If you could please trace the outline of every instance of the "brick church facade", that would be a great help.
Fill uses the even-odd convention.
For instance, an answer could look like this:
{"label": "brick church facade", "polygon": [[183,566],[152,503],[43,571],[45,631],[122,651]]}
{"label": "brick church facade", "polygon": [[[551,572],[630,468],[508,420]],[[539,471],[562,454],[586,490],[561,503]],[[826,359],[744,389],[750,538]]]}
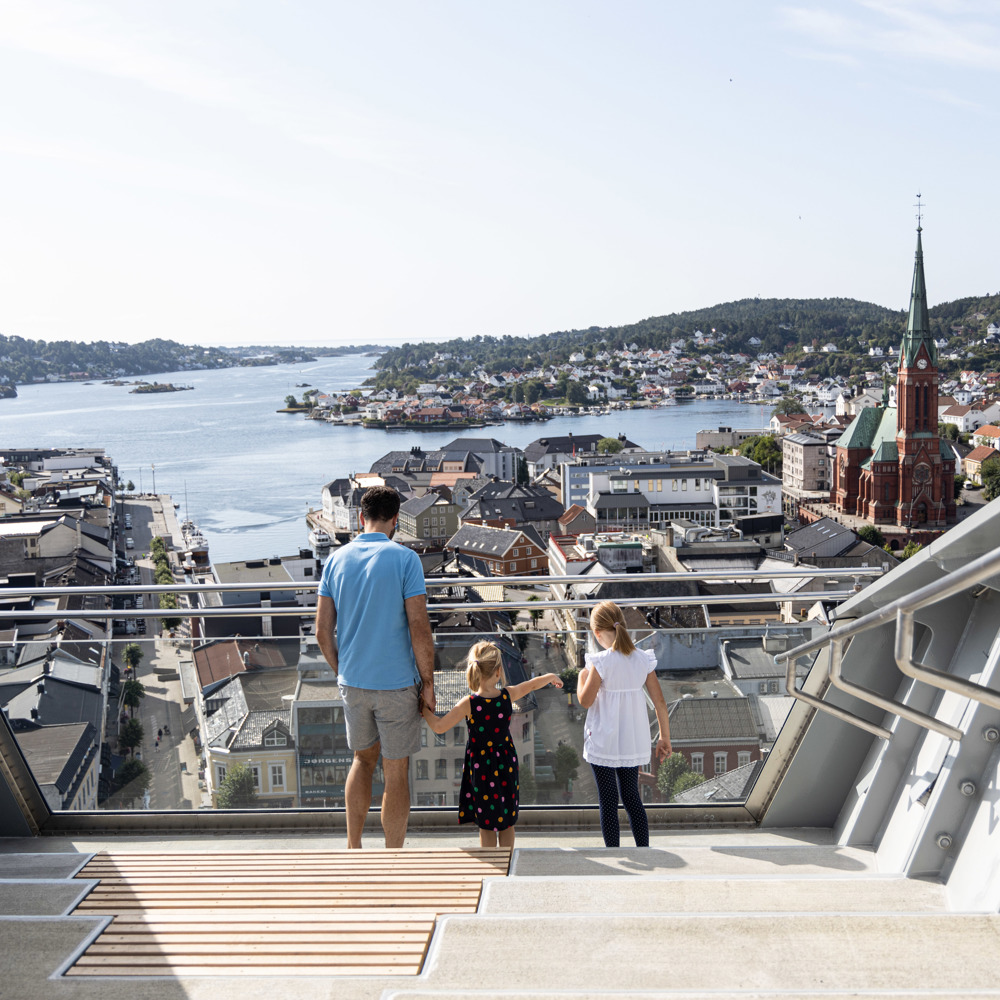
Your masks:
{"label": "brick church facade", "polygon": [[860,517],[872,523],[925,530],[944,529],[956,520],[954,489],[956,457],[948,441],[938,436],[938,388],[937,350],[930,329],[924,280],[921,229],[918,225],[915,265],[906,333],[900,349],[895,406],[890,406],[888,389],[880,406],[862,410],[837,441],[830,502],[841,512]]}

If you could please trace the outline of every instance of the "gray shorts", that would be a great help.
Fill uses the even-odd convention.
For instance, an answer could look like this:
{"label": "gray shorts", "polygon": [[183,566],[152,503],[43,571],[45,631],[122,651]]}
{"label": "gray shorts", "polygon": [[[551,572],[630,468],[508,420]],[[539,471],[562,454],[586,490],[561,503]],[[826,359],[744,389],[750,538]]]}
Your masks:
{"label": "gray shorts", "polygon": [[352,751],[364,751],[381,741],[381,755],[385,760],[408,758],[420,748],[420,725],[422,720],[418,710],[418,689],[415,684],[403,689],[377,690],[348,687],[341,683],[340,690],[343,699],[348,745]]}

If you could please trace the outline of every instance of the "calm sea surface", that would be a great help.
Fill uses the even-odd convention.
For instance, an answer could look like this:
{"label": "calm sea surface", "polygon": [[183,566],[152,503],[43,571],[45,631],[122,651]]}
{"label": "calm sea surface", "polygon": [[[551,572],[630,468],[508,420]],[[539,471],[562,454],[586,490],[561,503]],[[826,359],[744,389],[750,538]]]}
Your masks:
{"label": "calm sea surface", "polygon": [[[214,562],[290,554],[307,545],[306,511],[320,505],[322,485],[335,478],[370,469],[372,462],[390,450],[439,447],[459,436],[454,432],[381,431],[331,425],[276,411],[289,393],[300,396],[302,382],[327,392],[357,388],[370,374],[371,357],[324,358],[314,364],[157,374],[156,381],[195,386],[193,391],[153,395],[131,395],[128,386],[74,383],[18,386],[18,399],[0,399],[0,447],[103,447],[117,464],[122,481],[132,480],[137,489],[169,493],[205,532]],[[639,445],[652,448],[694,448],[696,431],[721,426],[764,428],[771,409],[724,400],[701,400],[653,410],[623,411],[607,415],[557,418],[541,423],[510,423],[467,432],[465,436],[490,437],[521,448],[540,437],[579,434],[625,435]]]}

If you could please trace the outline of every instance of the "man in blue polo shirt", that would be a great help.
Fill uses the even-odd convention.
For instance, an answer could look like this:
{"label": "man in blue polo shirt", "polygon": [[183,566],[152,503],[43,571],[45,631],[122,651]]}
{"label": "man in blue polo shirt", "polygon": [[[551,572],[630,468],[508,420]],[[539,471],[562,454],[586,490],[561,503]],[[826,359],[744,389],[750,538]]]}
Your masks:
{"label": "man in blue polo shirt", "polygon": [[326,659],[338,677],[344,705],[348,744],[355,756],[345,785],[348,848],[361,848],[365,820],[371,803],[373,774],[381,752],[385,783],[381,819],[387,849],[403,847],[410,808],[408,757],[420,747],[419,697],[434,711],[435,705],[433,686],[434,644],[426,607],[426,593],[420,560],[413,551],[391,541],[397,523],[401,497],[394,488],[376,485],[364,493],[361,504],[362,534],[336,551],[326,562],[318,590],[316,637]]}

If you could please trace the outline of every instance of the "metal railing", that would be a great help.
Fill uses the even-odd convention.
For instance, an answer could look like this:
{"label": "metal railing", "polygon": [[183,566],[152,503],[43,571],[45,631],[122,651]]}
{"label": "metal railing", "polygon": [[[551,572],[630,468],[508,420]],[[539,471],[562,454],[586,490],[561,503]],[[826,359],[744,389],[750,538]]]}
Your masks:
{"label": "metal railing", "polygon": [[959,729],[892,699],[886,698],[845,677],[842,668],[844,650],[855,638],[867,631],[895,622],[894,659],[901,673],[938,689],[949,691],[995,708],[1000,708],[1000,692],[918,662],[915,657],[915,616],[918,611],[966,591],[1000,574],[1000,551],[991,551],[943,577],[855,620],[845,621],[826,634],[787,651],[774,655],[775,664],[786,664],[786,688],[793,697],[883,739],[891,740],[891,731],[798,689],[795,682],[795,663],[803,657],[830,647],[829,678],[832,685],[866,703],[957,741],[962,740],[963,732]]}
{"label": "metal railing", "polygon": [[[499,577],[458,576],[449,578],[429,577],[424,580],[428,590],[462,587],[593,586],[606,583],[635,583],[758,582],[782,579],[852,580],[850,589],[701,595],[697,594],[617,599],[624,606],[661,607],[715,606],[732,604],[749,605],[785,605],[813,601],[842,602],[861,590],[861,580],[883,576],[882,567],[819,570],[814,568],[759,571],[719,571],[605,574],[599,577],[554,575]],[[23,610],[0,608],[0,625],[6,620],[37,621],[80,618],[100,620],[136,618],[167,618],[258,617],[262,613],[277,617],[301,616],[310,612],[307,607],[286,605],[198,605],[173,609],[149,608],[98,608]],[[229,593],[266,594],[282,593],[307,594],[317,592],[317,582],[261,583],[184,583],[168,584],[127,584],[108,586],[17,587],[0,590],[2,598],[98,596]],[[549,596],[540,601],[508,599],[492,602],[434,602],[430,610],[448,612],[473,609],[477,611],[584,609],[593,605],[593,599],[553,599]]]}

